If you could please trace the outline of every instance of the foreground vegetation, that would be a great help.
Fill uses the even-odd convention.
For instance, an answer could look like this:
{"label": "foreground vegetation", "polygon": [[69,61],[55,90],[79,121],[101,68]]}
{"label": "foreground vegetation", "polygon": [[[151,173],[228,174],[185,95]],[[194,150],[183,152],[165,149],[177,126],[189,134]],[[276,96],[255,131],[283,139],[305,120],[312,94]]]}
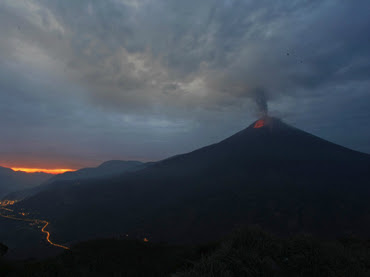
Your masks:
{"label": "foreground vegetation", "polygon": [[258,228],[246,228],[235,231],[232,235],[217,243],[198,246],[174,246],[129,240],[99,240],[80,243],[73,247],[71,251],[67,251],[56,257],[41,261],[15,262],[7,262],[3,261],[0,265],[0,276],[128,276],[143,277],[154,276],[195,277],[202,276],[209,277],[220,276],[225,277],[250,276],[303,277],[307,276],[322,277],[358,277],[370,276],[370,241],[352,238],[340,239],[331,241],[321,240],[308,235],[303,235],[282,239],[262,231]]}
{"label": "foreground vegetation", "polygon": [[232,277],[236,276],[303,277],[327,277],[370,276],[370,242],[354,239],[344,239],[333,241],[322,241],[314,238],[308,235],[301,235],[287,239],[279,239],[258,229],[249,229],[245,230],[239,230],[233,234],[230,238],[221,243],[217,249],[209,255],[203,257],[191,267],[185,271],[174,276],[179,277],[211,277],[215,276]]}

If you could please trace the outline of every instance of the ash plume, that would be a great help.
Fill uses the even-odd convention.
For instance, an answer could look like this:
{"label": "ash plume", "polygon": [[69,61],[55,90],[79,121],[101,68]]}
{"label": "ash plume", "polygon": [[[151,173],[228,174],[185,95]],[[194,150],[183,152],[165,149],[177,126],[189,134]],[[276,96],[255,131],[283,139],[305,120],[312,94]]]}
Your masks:
{"label": "ash plume", "polygon": [[253,92],[253,97],[258,109],[258,112],[260,116],[266,116],[268,113],[268,108],[266,92],[264,89],[260,88],[256,88]]}

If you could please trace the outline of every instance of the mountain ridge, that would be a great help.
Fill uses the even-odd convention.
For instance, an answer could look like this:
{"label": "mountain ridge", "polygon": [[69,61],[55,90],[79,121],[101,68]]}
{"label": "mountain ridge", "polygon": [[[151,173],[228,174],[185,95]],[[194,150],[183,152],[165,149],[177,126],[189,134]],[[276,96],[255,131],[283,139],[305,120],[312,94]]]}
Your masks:
{"label": "mountain ridge", "polygon": [[[321,139],[273,118],[271,122],[260,128],[253,128],[256,122],[234,135],[219,142],[194,151],[157,162],[143,169],[118,177],[86,182],[87,186],[74,187],[68,184],[53,191],[44,192],[20,203],[19,206],[36,210],[55,223],[61,239],[76,240],[98,234],[103,235],[126,232],[138,236],[144,232],[156,240],[183,242],[211,240],[221,236],[240,224],[258,224],[267,229],[282,234],[289,234],[303,231],[316,233],[321,235],[330,234],[340,235],[347,232],[363,235],[370,230],[370,224],[367,220],[370,209],[367,199],[370,195],[369,182],[370,155],[357,152]],[[69,229],[72,221],[78,232]],[[103,182],[105,191],[100,191]]]}
{"label": "mountain ridge", "polygon": [[105,178],[126,173],[127,172],[138,170],[144,167],[145,163],[138,161],[112,160],[110,160],[102,163],[96,167],[82,168],[78,170],[55,175],[51,177],[37,186],[31,187],[33,188],[18,191],[14,191],[7,195],[7,198],[12,199],[23,199],[34,195],[41,192],[46,189],[50,189],[53,184],[59,185],[59,183],[68,181],[72,182],[90,179],[96,179]]}
{"label": "mountain ridge", "polygon": [[18,190],[37,186],[41,183],[52,177],[53,175],[41,172],[29,173],[21,171],[15,171],[10,168],[0,166],[0,199],[9,193],[14,192]]}
{"label": "mountain ridge", "polygon": [[114,160],[110,160],[102,163],[96,167],[92,167],[84,168],[74,171],[56,175],[48,181],[48,183],[65,180],[78,180],[99,177],[109,176],[122,173],[128,171],[133,170],[137,167],[143,166],[145,164],[139,161]]}

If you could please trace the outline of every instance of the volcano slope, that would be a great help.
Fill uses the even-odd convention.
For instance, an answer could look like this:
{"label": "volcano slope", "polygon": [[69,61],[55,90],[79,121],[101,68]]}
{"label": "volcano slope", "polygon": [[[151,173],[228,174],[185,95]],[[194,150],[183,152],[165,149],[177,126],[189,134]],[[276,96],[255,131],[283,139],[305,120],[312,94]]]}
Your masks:
{"label": "volcano slope", "polygon": [[186,154],[180,155],[158,162],[147,168],[115,178],[96,181],[86,181],[77,186],[69,182],[20,202],[17,206],[39,214],[51,221],[57,241],[72,241],[115,234],[127,234],[138,237],[147,237],[156,241],[179,242],[201,242],[216,239],[238,226],[248,224],[257,224],[268,230],[285,235],[300,232],[308,232],[323,236],[338,236],[350,234],[368,236],[370,229],[370,205],[368,200],[370,196],[370,155],[357,152],[329,142],[290,126],[275,118],[265,117],[234,135],[220,142]]}

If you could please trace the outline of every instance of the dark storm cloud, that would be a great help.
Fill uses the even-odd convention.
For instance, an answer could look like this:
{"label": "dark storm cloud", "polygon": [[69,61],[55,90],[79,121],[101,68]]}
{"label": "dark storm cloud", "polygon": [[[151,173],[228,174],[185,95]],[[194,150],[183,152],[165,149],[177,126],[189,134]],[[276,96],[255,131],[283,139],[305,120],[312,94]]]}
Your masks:
{"label": "dark storm cloud", "polygon": [[[66,53],[52,53],[66,58],[68,68],[78,80],[90,86],[92,100],[102,105],[119,109],[153,108],[153,102],[157,106],[182,103],[180,107],[190,105],[221,105],[233,98],[237,101],[253,95],[254,87],[261,87],[275,92],[272,97],[282,94],[294,94],[301,90],[313,89],[333,83],[367,79],[368,64],[364,58],[368,57],[369,41],[365,35],[369,30],[369,20],[366,13],[368,5],[365,1],[353,5],[332,1],[299,1],[292,4],[285,1],[230,1],[130,1],[80,1],[73,5],[67,1],[45,1],[44,3],[54,14],[66,31],[66,38],[72,46]],[[178,88],[165,94],[170,86]],[[195,89],[199,92],[189,96]]]}
{"label": "dark storm cloud", "polygon": [[[331,116],[330,121],[342,122],[350,114],[361,114],[359,121],[368,121],[369,112],[370,41],[367,36],[370,32],[369,1],[360,0],[355,2],[330,0],[322,1],[249,1],[218,0],[160,1],[139,0],[75,1],[56,0],[12,1],[0,2],[0,21],[3,38],[0,43],[1,128],[6,128],[10,142],[14,137],[28,137],[32,125],[44,131],[34,132],[34,141],[54,143],[75,152],[85,147],[80,155],[89,155],[101,147],[106,159],[120,148],[120,155],[141,158],[154,159],[188,150],[222,138],[243,127],[260,112],[266,112],[268,103],[272,113],[294,122],[300,127],[317,125],[318,116]],[[370,146],[365,143],[350,143],[349,134],[330,136],[330,131],[324,131],[326,137],[369,152]],[[345,112],[337,111],[337,104],[346,103]],[[368,139],[370,135],[366,130],[360,130],[362,137]],[[93,135],[86,144],[79,140]],[[20,144],[27,145],[24,140],[18,139]],[[305,120],[311,116],[311,124]],[[80,143],[73,142],[77,136]],[[300,114],[305,109],[305,118]],[[305,126],[299,126],[301,119]]]}

